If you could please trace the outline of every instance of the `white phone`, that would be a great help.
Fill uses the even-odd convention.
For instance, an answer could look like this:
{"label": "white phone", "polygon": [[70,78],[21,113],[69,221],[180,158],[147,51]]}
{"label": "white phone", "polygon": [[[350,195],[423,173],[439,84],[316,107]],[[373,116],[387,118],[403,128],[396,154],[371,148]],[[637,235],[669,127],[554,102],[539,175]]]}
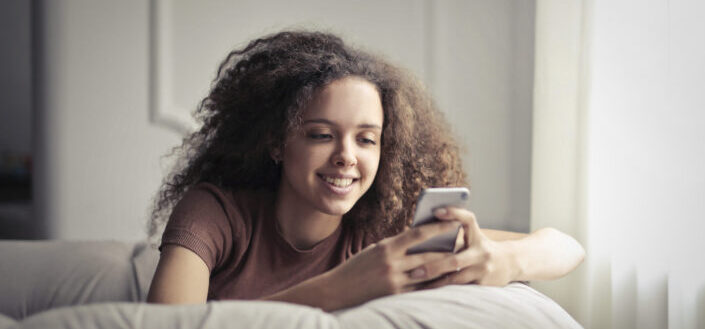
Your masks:
{"label": "white phone", "polygon": [[[422,191],[417,202],[414,218],[411,226],[414,227],[421,225],[438,221],[433,214],[434,210],[441,207],[453,206],[467,209],[470,195],[469,189],[462,187],[445,187],[443,188],[427,188]],[[429,239],[408,249],[406,254],[412,254],[426,252],[456,252],[456,239],[461,226],[458,222],[457,228],[448,232]]]}

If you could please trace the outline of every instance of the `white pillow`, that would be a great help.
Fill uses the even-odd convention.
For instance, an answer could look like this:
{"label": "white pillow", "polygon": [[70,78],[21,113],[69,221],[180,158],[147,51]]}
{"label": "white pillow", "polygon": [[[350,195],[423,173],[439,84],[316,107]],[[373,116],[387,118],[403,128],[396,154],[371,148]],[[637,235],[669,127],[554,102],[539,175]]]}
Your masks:
{"label": "white pillow", "polygon": [[318,309],[300,305],[276,302],[254,301],[220,301],[197,305],[160,305],[140,303],[114,303],[85,305],[42,312],[19,322],[19,328],[142,328],[158,329],[185,328],[216,329],[224,328],[237,329],[290,328],[295,329],[328,328],[365,329],[371,328],[380,329],[404,328],[415,329],[477,328],[539,328],[543,329],[562,328],[582,328],[568,314],[552,301],[529,287],[521,284],[512,284],[504,288],[486,287],[470,285],[462,286],[449,286],[438,289],[409,293],[381,298],[353,308],[332,313],[326,313]]}

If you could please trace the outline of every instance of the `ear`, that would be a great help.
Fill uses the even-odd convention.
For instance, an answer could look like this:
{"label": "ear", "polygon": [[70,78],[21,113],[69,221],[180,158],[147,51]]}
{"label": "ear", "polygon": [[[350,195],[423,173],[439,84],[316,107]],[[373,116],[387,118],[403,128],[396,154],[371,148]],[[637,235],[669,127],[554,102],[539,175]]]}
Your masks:
{"label": "ear", "polygon": [[281,163],[281,149],[277,147],[270,150],[270,155],[271,159],[276,163],[274,164],[279,164],[280,161]]}

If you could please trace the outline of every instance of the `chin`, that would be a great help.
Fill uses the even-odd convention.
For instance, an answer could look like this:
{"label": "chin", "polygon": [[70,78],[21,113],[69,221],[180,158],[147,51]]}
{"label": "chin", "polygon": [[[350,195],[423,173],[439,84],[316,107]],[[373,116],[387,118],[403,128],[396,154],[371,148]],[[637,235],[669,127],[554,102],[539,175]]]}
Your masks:
{"label": "chin", "polygon": [[324,204],[318,209],[322,212],[330,215],[341,216],[346,214],[352,209],[356,202],[349,204],[348,202],[342,203],[344,202],[336,202],[332,203],[324,201]]}

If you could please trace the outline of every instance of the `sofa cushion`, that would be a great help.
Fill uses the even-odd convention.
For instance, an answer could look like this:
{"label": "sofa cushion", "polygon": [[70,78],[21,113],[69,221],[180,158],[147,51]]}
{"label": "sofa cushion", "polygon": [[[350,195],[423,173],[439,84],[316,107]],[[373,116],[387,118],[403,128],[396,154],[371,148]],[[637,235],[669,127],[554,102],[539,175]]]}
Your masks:
{"label": "sofa cushion", "polygon": [[4,329],[8,328],[13,325],[17,322],[13,319],[2,314],[0,314],[0,329]]}
{"label": "sofa cushion", "polygon": [[0,312],[19,321],[15,327],[12,319],[0,317],[0,329],[3,325],[15,328],[207,328],[380,328],[581,328],[556,302],[525,285],[517,283],[501,288],[472,285],[452,286],[379,298],[359,306],[329,314],[307,306],[283,303],[256,301],[232,301],[210,302],[204,305],[159,305],[140,303],[125,303],[144,301],[158,260],[158,251],[143,243],[134,244],[117,242],[16,241],[0,241]]}
{"label": "sofa cushion", "polygon": [[289,328],[316,329],[341,328],[335,317],[318,309],[294,304],[264,301],[228,301],[194,305],[163,305],[140,303],[115,303],[84,305],[47,311],[35,315],[18,322],[18,329],[42,329],[46,328],[61,329],[79,328],[132,329],[144,328],[157,329],[188,329],[192,328],[207,329],[237,328],[248,329],[252,328],[261,329],[269,328],[282,329]]}
{"label": "sofa cushion", "polygon": [[450,285],[439,288],[383,297],[368,302],[361,306],[334,312],[344,328],[367,328],[386,329],[409,328],[471,328],[475,329],[488,328],[557,328],[568,329],[581,327],[573,318],[554,301],[523,283],[512,283],[504,287],[497,287],[473,285]]}
{"label": "sofa cushion", "polygon": [[146,301],[147,296],[151,282],[156,270],[159,261],[160,253],[157,249],[146,242],[142,242],[135,244],[132,256],[132,262],[135,282],[134,283],[137,293],[137,297],[139,301]]}
{"label": "sofa cushion", "polygon": [[2,280],[0,287],[0,313],[16,319],[21,319],[37,312],[58,307],[100,302],[121,301],[139,301],[145,293],[136,285],[135,272],[131,261],[134,251],[135,244],[120,242],[19,241],[1,240],[0,245],[0,276]]}
{"label": "sofa cushion", "polygon": [[218,329],[222,328],[243,329],[255,328],[298,329],[320,328],[325,329],[345,328],[350,329],[436,329],[453,328],[482,329],[500,328],[573,329],[582,328],[567,313],[551,300],[527,286],[516,283],[503,288],[470,285],[460,286],[448,286],[436,289],[390,296],[374,300],[359,306],[327,314],[319,309],[301,305],[263,301],[220,301],[197,305],[162,305],[139,303],[113,303],[86,305],[52,310],[36,314],[18,323],[18,329],[50,328],[58,329],[81,328],[139,328],[162,329],[183,328]]}

